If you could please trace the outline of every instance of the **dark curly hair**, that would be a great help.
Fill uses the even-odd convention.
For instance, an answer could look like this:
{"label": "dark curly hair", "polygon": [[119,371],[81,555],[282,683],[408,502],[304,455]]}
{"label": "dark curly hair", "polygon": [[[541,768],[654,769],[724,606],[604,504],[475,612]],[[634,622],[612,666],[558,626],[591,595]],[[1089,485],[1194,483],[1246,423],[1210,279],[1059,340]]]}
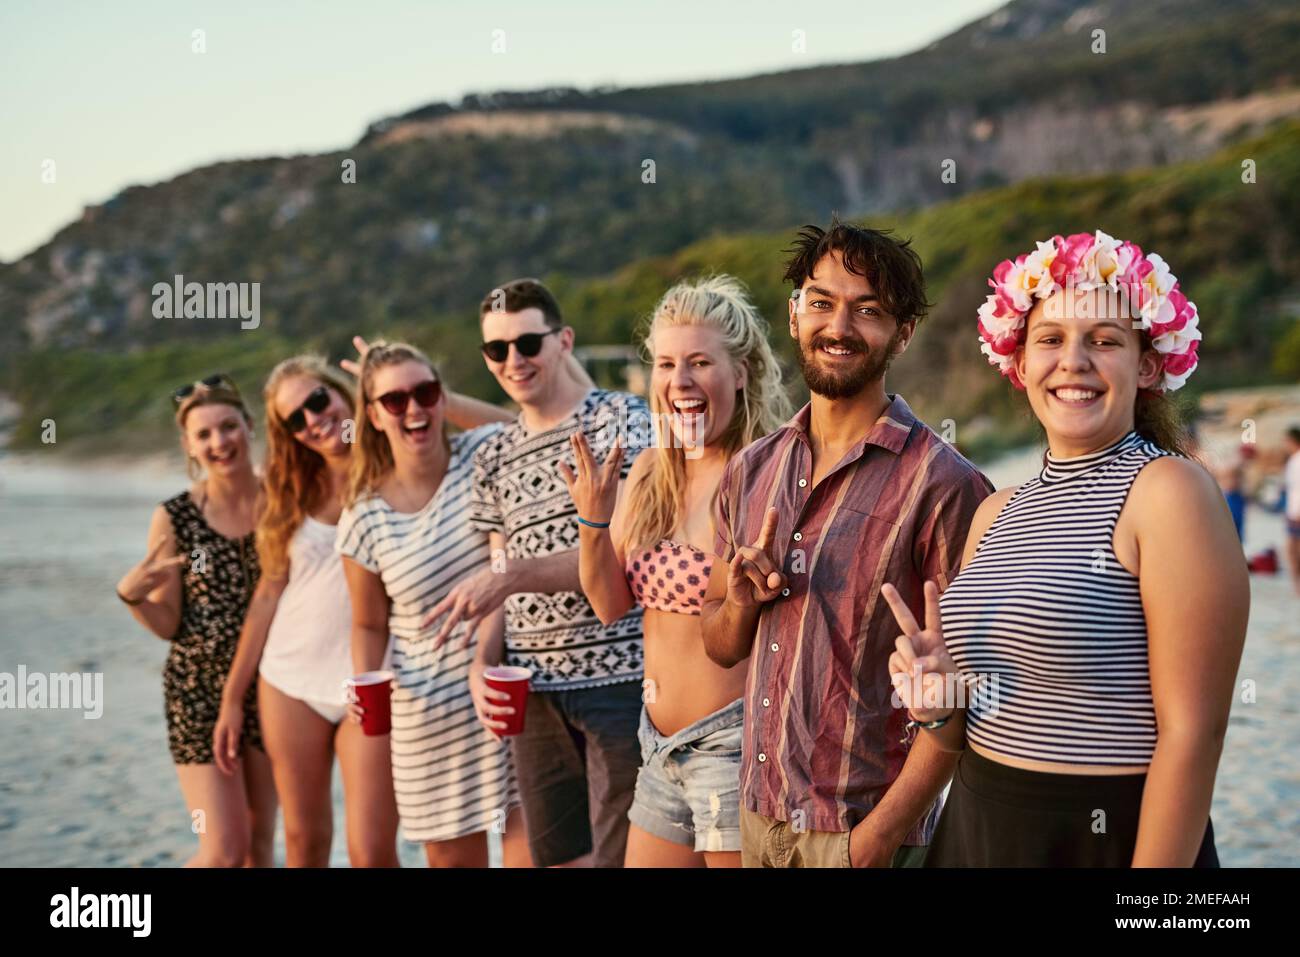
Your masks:
{"label": "dark curly hair", "polygon": [[800,290],[822,258],[832,251],[839,252],[848,271],[868,279],[880,299],[882,307],[901,324],[920,320],[932,304],[927,301],[921,259],[907,240],[894,239],[888,230],[879,230],[842,223],[836,216],[827,231],[813,224],[802,226],[792,246],[784,250],[791,254],[783,279],[791,282],[795,291]]}

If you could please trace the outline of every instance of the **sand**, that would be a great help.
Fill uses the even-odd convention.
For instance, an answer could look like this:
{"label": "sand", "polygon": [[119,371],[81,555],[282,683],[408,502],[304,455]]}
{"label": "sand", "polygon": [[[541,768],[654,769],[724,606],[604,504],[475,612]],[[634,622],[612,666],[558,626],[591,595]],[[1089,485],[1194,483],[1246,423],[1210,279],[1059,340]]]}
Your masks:
{"label": "sand", "polygon": [[[50,454],[0,457],[0,672],[102,672],[105,700],[102,718],[87,721],[80,712],[0,709],[0,863],[10,866],[176,866],[190,856],[196,844],[167,750],[160,677],[167,646],[138,626],[112,594],[115,581],[141,554],[151,508],[185,484],[169,459],[152,460],[138,467],[70,464]],[[1213,814],[1221,858],[1228,866],[1295,865],[1300,817],[1300,725],[1296,713],[1300,692],[1300,605],[1283,576],[1252,580],[1252,620],[1240,677],[1257,681],[1257,703],[1235,702],[1214,799]],[[987,470],[1000,486],[1032,476],[1038,456],[1032,450],[1003,460]],[[1283,541],[1280,518],[1253,513],[1247,526],[1251,550]],[[345,866],[340,795],[336,773],[336,837],[332,863]],[[422,864],[420,848],[402,843],[403,863]],[[277,837],[277,862],[283,859],[282,835]]]}

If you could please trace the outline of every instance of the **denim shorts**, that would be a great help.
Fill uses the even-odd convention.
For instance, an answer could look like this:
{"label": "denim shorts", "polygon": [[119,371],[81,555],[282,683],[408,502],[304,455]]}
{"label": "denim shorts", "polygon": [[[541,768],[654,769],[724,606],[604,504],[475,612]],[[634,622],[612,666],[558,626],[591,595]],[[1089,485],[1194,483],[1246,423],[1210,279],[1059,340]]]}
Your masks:
{"label": "denim shorts", "polygon": [[739,699],[666,738],[658,732],[643,706],[638,733],[642,759],[629,818],[632,824],[659,838],[692,847],[697,852],[740,851],[739,785],[744,713],[744,699]]}

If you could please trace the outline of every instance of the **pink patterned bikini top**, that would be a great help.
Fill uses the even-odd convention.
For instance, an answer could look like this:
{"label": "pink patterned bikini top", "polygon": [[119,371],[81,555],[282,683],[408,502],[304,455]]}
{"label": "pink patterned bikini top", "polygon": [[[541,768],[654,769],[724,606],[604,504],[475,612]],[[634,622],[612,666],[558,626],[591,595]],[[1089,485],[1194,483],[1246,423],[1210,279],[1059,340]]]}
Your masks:
{"label": "pink patterned bikini top", "polygon": [[631,592],[639,604],[648,609],[692,615],[700,615],[713,560],[712,556],[688,544],[680,544],[664,538],[652,549],[629,555],[626,565],[626,575]]}

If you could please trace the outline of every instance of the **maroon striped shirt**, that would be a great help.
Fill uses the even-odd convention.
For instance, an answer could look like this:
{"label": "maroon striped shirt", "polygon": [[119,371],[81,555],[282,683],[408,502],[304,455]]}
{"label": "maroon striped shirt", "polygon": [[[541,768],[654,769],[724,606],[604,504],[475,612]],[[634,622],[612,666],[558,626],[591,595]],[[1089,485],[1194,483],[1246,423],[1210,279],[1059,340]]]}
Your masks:
{"label": "maroon striped shirt", "polygon": [[[993,487],[975,467],[914,416],[902,397],[891,396],[891,403],[870,430],[814,489],[809,428],[812,407],[806,404],[785,426],[745,448],[727,464],[715,503],[716,553],[729,562],[736,544],[749,545],[757,539],[766,510],[775,505],[780,514],[772,557],[786,574],[788,589],[761,610],[752,652],[746,695],[741,794],[744,807],[768,817],[802,824],[807,830],[840,831],[851,829],[875,806],[902,768],[909,747],[902,743],[906,713],[892,705],[887,663],[900,630],[879,590],[885,580],[894,584],[921,621],[924,609],[923,582],[930,577],[943,589],[956,574],[974,511]],[[938,801],[916,823],[904,843],[928,844],[940,809]]]}

